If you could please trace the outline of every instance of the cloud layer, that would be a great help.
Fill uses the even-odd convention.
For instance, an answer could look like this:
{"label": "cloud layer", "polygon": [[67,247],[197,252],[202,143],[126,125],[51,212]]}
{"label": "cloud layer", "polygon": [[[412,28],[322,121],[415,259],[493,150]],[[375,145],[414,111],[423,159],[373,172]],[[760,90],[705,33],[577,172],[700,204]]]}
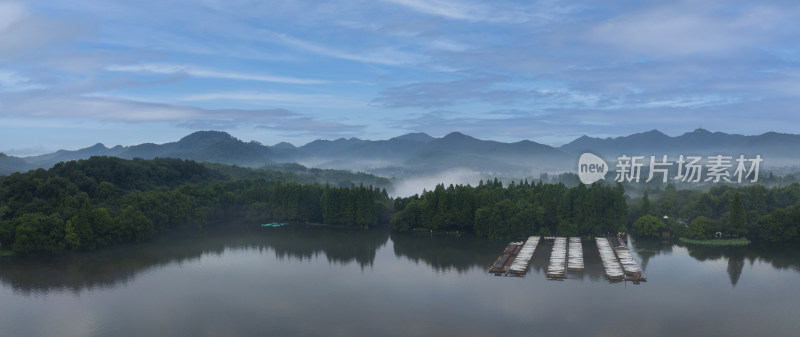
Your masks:
{"label": "cloud layer", "polygon": [[[529,139],[556,145],[582,135],[617,136],[656,128],[673,135],[700,127],[752,135],[768,131],[795,132],[800,95],[799,5],[791,1],[754,2],[729,0],[654,2],[557,1],[401,0],[274,1],[257,3],[249,0],[159,1],[0,1],[0,144],[15,144],[0,150],[72,148],[94,144],[99,137],[113,144],[180,138],[189,129],[225,129],[244,139],[254,139],[268,144],[283,141],[302,143],[318,138],[357,137],[383,139],[420,130],[436,136],[459,130],[478,137],[506,141]],[[61,144],[50,144],[49,134],[61,134]],[[19,134],[42,136],[20,139]]]}

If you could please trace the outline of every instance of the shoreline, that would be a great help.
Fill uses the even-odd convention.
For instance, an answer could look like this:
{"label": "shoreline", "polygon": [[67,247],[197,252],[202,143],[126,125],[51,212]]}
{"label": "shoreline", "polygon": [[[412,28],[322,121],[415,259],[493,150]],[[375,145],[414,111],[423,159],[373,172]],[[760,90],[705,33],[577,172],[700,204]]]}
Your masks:
{"label": "shoreline", "polygon": [[695,245],[712,246],[746,246],[752,242],[746,238],[726,239],[695,240],[691,239],[683,238],[679,238],[678,241],[682,243]]}

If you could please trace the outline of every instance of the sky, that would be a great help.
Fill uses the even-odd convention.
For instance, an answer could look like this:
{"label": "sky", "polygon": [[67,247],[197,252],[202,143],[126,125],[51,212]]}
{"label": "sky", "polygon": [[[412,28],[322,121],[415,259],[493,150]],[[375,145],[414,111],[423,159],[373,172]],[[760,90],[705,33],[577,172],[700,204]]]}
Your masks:
{"label": "sky", "polygon": [[800,3],[796,1],[565,1],[347,0],[339,1],[171,0],[84,0],[0,1],[0,151],[17,156],[37,155],[60,149],[78,149],[102,142],[108,146],[171,142],[198,130],[221,130],[245,141],[255,140],[268,145],[286,141],[299,146],[315,139],[351,138],[386,139],[412,132],[425,132],[437,138],[455,130],[478,138],[508,142],[526,139],[557,146],[584,135],[599,137],[620,136],[656,129],[674,136],[700,128],[731,133],[800,132]]}

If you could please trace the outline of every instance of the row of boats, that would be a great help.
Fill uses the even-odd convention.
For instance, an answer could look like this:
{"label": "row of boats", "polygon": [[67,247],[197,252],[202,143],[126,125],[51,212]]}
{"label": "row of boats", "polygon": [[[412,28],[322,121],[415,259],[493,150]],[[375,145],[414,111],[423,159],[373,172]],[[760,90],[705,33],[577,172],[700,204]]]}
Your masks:
{"label": "row of boats", "polygon": [[517,276],[521,276],[527,273],[529,266],[534,254],[540,240],[540,236],[530,236],[520,250],[516,257],[509,268],[509,273]]}
{"label": "row of boats", "polygon": [[548,278],[559,279],[566,277],[566,266],[567,246],[567,242],[566,238],[562,237],[555,237],[549,264],[546,274]]}
{"label": "row of boats", "polygon": [[525,243],[521,242],[511,242],[504,250],[502,255],[496,259],[490,268],[488,272],[498,275],[510,275],[521,276],[527,273],[528,268],[540,239],[540,236],[531,236]]}
{"label": "row of boats", "polygon": [[633,257],[633,255],[625,245],[623,240],[618,236],[610,238],[596,238],[599,253],[602,260],[607,278],[612,281],[629,280],[636,282],[643,281],[647,280],[642,274],[641,268]]}
{"label": "row of boats", "polygon": [[584,263],[582,246],[580,237],[569,237],[568,262],[568,270],[580,271],[584,271]]}
{"label": "row of boats", "polygon": [[609,280],[620,280],[624,279],[624,272],[607,238],[601,237],[595,238],[599,253],[606,275]]}
{"label": "row of boats", "polygon": [[[647,280],[642,275],[641,269],[620,237],[612,237],[608,238],[595,238],[599,253],[607,278],[612,281],[618,281],[627,279],[635,282]],[[546,275],[551,279],[565,279],[568,271],[584,271],[584,261],[581,241],[580,237],[552,237],[554,242]],[[511,242],[504,250],[502,255],[498,257],[489,269],[489,272],[498,275],[505,275],[522,276],[526,274],[538,244],[542,238],[538,236],[530,236],[526,242]]]}
{"label": "row of boats", "polygon": [[635,282],[646,281],[646,277],[642,276],[642,271],[640,266],[634,259],[632,254],[625,244],[624,240],[618,235],[610,240],[616,240],[616,244],[614,245],[614,249],[625,274],[625,278]]}

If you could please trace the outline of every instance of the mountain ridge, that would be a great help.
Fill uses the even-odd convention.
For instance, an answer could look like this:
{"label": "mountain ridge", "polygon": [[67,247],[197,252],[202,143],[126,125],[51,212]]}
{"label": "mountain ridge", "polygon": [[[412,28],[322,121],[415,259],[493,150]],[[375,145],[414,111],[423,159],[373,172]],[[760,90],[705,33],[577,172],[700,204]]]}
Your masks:
{"label": "mountain ridge", "polygon": [[730,134],[722,132],[712,132],[703,128],[699,128],[676,136],[669,136],[655,129],[650,131],[612,138],[601,138],[582,136],[575,140],[559,147],[562,151],[573,154],[578,154],[584,152],[590,152],[607,157],[621,155],[675,155],[679,154],[694,155],[698,154],[753,155],[758,154],[781,158],[791,158],[800,159],[799,155],[796,150],[800,144],[800,135],[774,132],[768,132],[758,135],[752,135]]}
{"label": "mountain ridge", "polygon": [[278,163],[299,163],[308,167],[354,170],[391,175],[407,175],[424,174],[432,170],[444,171],[455,168],[463,168],[496,174],[533,175],[537,172],[558,172],[571,171],[580,153],[590,152],[609,158],[621,155],[730,154],[758,154],[775,158],[788,158],[790,163],[800,162],[800,155],[796,150],[800,145],[800,135],[787,133],[767,132],[760,135],[744,135],[710,131],[699,128],[677,136],[669,136],[656,129],[624,136],[603,138],[584,135],[564,145],[557,147],[526,140],[508,143],[491,140],[484,140],[456,131],[437,138],[424,133],[410,133],[384,140],[365,140],[357,138],[319,139],[300,146],[284,142],[269,146],[256,141],[245,142],[223,131],[197,131],[183,137],[177,141],[160,144],[149,143],[127,146],[116,145],[110,148],[101,143],[73,151],[63,150],[37,156],[0,158],[0,174],[8,174],[24,170],[50,167],[58,162],[88,158],[92,156],[113,156],[127,159],[165,157],[256,167]]}

